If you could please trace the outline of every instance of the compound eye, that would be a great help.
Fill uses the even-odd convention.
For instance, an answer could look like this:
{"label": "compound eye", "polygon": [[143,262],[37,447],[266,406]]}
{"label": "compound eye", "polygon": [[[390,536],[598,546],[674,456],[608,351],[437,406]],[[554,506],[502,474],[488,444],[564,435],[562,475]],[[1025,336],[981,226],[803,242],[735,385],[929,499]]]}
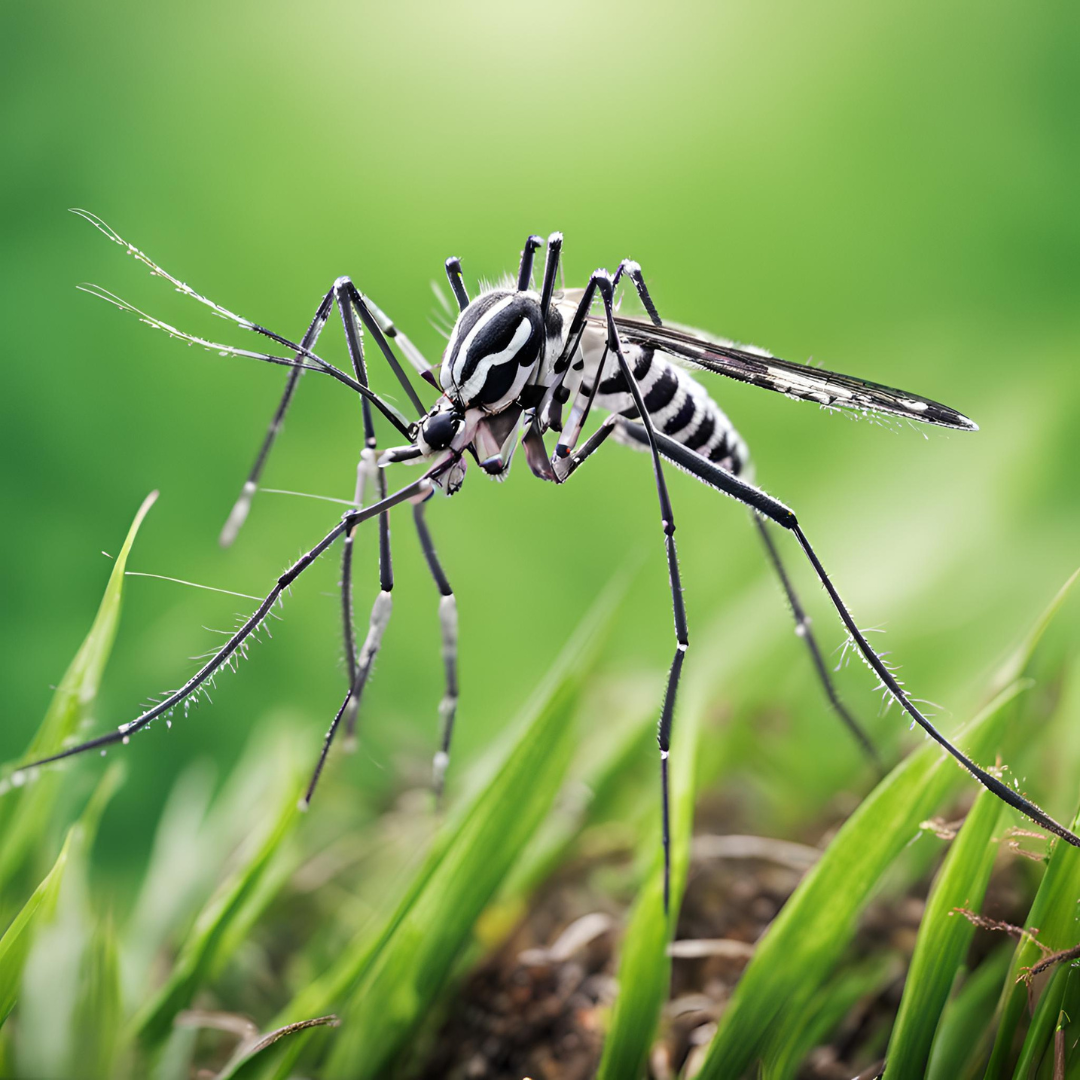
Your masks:
{"label": "compound eye", "polygon": [[452,413],[439,413],[429,419],[424,426],[422,433],[424,440],[432,450],[443,450],[449,445],[457,430],[458,420]]}

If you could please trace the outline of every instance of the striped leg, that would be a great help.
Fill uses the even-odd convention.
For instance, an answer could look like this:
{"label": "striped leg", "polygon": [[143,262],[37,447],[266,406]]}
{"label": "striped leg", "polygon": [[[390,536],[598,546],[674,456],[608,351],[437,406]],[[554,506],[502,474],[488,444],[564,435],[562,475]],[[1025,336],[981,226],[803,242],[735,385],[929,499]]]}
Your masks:
{"label": "striped leg", "polygon": [[[842,702],[834,686],[811,628],[810,622],[788,576],[763,518],[755,514],[752,518],[765,548],[769,563],[777,575],[794,618],[796,635],[805,642],[813,668],[833,709],[848,729],[860,748],[879,773],[885,773],[883,762],[867,733]],[[664,325],[650,294],[639,264],[631,260],[623,260],[613,278],[613,287],[625,275],[631,279],[645,309],[654,325]]]}
{"label": "striped leg", "polygon": [[994,795],[1045,829],[1074,846],[1080,847],[1080,838],[1030,801],[974,762],[938,731],[916,706],[860,630],[802,529],[794,512],[778,500],[699,455],[662,433],[642,431],[642,426],[619,418],[618,424],[640,442],[644,437],[668,460],[712,488],[741,502],[757,513],[772,520],[793,534],[823,587],[857,650],[891,696],[922,730]]}
{"label": "striped leg", "polygon": [[155,718],[168,715],[179,705],[194,695],[237,655],[243,655],[245,644],[264,622],[285,591],[343,534],[361,523],[388,511],[391,507],[427,493],[431,487],[431,478],[437,475],[437,470],[432,470],[368,509],[348,511],[337,525],[278,577],[273,587],[254,612],[210,659],[183,685],[134,719],[100,736],[74,746],[68,747],[48,757],[28,763],[22,768],[30,768],[117,743],[127,743],[131,735],[146,728]]}
{"label": "striped leg", "polygon": [[[650,444],[666,554],[673,611],[676,646],[668,677],[658,723],[658,739],[661,767],[662,838],[664,861],[664,905],[667,912],[670,901],[670,830],[669,757],[677,693],[685,657],[689,647],[687,622],[676,549],[674,517],[659,454],[653,438],[654,432],[638,383],[622,351],[614,318],[614,285],[612,277],[605,271],[597,271],[590,278],[568,335],[568,348],[574,347],[574,335],[583,323],[596,292],[600,293],[604,308],[607,331],[607,354],[613,356],[632,394]],[[587,443],[579,458],[584,461],[585,451],[592,452],[601,444],[617,421],[612,417]],[[560,442],[555,454],[564,459],[571,451]],[[601,382],[603,360],[592,390]]]}
{"label": "striped leg", "polygon": [[[280,431],[287,411],[292,401],[303,367],[297,366],[290,369],[283,395],[274,413],[253,465],[244,484],[240,495],[228,516],[219,538],[221,547],[229,547],[234,541],[248,514],[269,454]],[[300,363],[305,352],[313,350],[329,315],[333,297],[332,289],[323,298],[301,343],[301,350],[296,353],[296,362]]]}
{"label": "striped leg", "polygon": [[458,616],[455,596],[439,560],[425,520],[426,500],[415,502],[413,508],[415,526],[427,564],[440,594],[439,617],[442,641],[442,656],[445,674],[445,689],[439,708],[442,725],[440,747],[433,760],[433,786],[437,800],[442,796],[449,757],[458,700]]}
{"label": "striped leg", "polygon": [[[396,357],[388,339],[396,341],[411,364],[423,378],[434,384],[429,365],[415,346],[375,304],[364,299],[349,278],[341,278],[325,295],[296,353],[296,365],[291,368],[282,397],[276,409],[249,475],[220,535],[220,546],[230,547],[247,518],[261,475],[295,393],[303,367],[301,361],[313,351],[329,315],[332,304],[335,298],[344,319],[343,303],[351,304],[362,322],[369,330],[419,416],[426,411]],[[264,328],[249,324],[257,332],[264,333]],[[365,412],[370,415],[370,403],[365,400]],[[363,384],[367,386],[366,375]]]}
{"label": "striped leg", "polygon": [[[344,719],[347,745],[355,746],[355,731],[362,696],[392,612],[393,569],[390,541],[389,513],[379,515],[379,566],[380,588],[371,611],[368,630],[363,646],[357,651],[352,616],[352,548],[355,530],[349,530],[345,537],[342,571],[342,602],[344,621],[345,648],[349,672],[350,691],[338,720]],[[342,319],[347,347],[357,381],[368,387],[367,373],[360,333],[360,309],[354,306],[354,300],[359,294],[348,278],[340,278],[332,289]],[[378,500],[384,499],[387,485],[385,471],[377,468],[377,442],[372,411],[368,400],[361,401],[364,435],[364,444],[357,470],[356,503],[362,507],[370,484],[374,483]]]}
{"label": "striped leg", "polygon": [[789,604],[795,623],[795,633],[806,643],[813,665],[830,704],[855,739],[866,756],[874,765],[879,774],[884,775],[885,767],[874,745],[862,727],[849,712],[837,694],[810,626],[810,622],[792,586],[765,519],[754,512],[751,517],[763,542],[770,563],[776,572]]}

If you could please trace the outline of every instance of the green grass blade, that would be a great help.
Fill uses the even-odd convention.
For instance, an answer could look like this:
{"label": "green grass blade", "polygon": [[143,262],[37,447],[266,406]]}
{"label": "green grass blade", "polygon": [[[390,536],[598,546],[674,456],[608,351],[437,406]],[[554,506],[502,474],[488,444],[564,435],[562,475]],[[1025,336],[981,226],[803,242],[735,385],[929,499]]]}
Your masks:
{"label": "green grass blade", "polygon": [[[124,576],[128,556],[140,525],[158,496],[154,491],[145,499],[137,512],[112,569],[102,600],[90,631],[64,675],[41,724],[26,752],[25,760],[34,760],[55,753],[77,730],[97,696],[103,671],[113,646],[120,618]],[[19,789],[9,791],[0,802],[0,895],[24,863],[30,852],[38,848],[45,830],[49,827],[62,780],[62,770],[46,769]],[[4,784],[9,785],[22,774],[15,772]]]}
{"label": "green grass blade", "polygon": [[116,1076],[122,1018],[119,959],[115,929],[111,918],[104,918],[96,927],[90,938],[83,966],[81,997],[76,1013],[74,1027],[78,1044],[78,1065],[80,1075],[88,1080],[113,1080]]}
{"label": "green grass blade", "polygon": [[1022,676],[1026,671],[1035,650],[1053,620],[1060,610],[1080,575],[1079,567],[1065,582],[1054,596],[1032,628],[995,676],[992,686],[992,691],[996,692]]}
{"label": "green grass blade", "polygon": [[90,930],[93,922],[89,898],[90,858],[102,815],[121,783],[125,770],[123,761],[114,761],[104,772],[78,818],[69,830],[70,844],[54,911],[39,925],[23,969],[17,1013],[17,1040],[19,1073],[28,1076],[83,1076],[87,1070],[75,1015],[84,990],[85,974],[84,966],[92,946]]}
{"label": "green grass blade", "polygon": [[213,1080],[234,1080],[240,1070],[282,1039],[316,1027],[337,1027],[340,1021],[334,1014],[297,1022],[276,1029],[258,1039],[254,1046],[240,1046],[233,1057],[222,1071]]}
{"label": "green grass blade", "polygon": [[76,1015],[85,987],[85,964],[93,947],[89,881],[91,856],[100,822],[108,804],[120,786],[125,772],[125,762],[115,760],[105,771],[70,831],[71,842],[54,913],[38,929],[24,968],[17,1014],[18,1059],[21,1072],[28,1076],[66,1076],[87,1074],[87,1064]]}
{"label": "green grass blade", "polygon": [[[392,912],[378,924],[359,933],[335,965],[297,995],[275,1021],[276,1027],[335,1010],[347,999],[341,1037],[328,1076],[340,1069],[353,1077],[377,1074],[383,1063],[397,1055],[445,981],[476,920],[551,805],[565,773],[574,739],[573,713],[584,679],[594,664],[602,637],[626,588],[625,574],[609,585],[575,633],[506,739],[507,750],[474,798],[449,820]],[[257,1074],[285,1078],[311,1035],[304,1032],[268,1053],[271,1061]],[[243,1077],[256,1074],[245,1067]]]}
{"label": "green grass blade", "polygon": [[935,1037],[926,1074],[926,1080],[970,1080],[977,1074],[978,1066],[984,1061],[990,1045],[987,1029],[987,1020],[1000,993],[1011,960],[1012,948],[1005,942],[967,976],[959,991],[945,1007]]}
{"label": "green grass blade", "polygon": [[329,1059],[326,1076],[360,1080],[383,1075],[388,1062],[398,1059],[407,1039],[427,1014],[480,915],[551,806],[566,774],[576,737],[573,719],[582,684],[594,661],[601,635],[623,590],[621,585],[608,588],[563,652],[512,752],[455,830],[419,892],[399,918],[392,935],[372,963],[345,1010],[342,1030]]}
{"label": "green grass blade", "polygon": [[979,793],[935,880],[922,919],[899,1010],[889,1044],[886,1076],[890,1079],[924,1075],[938,1022],[974,932],[973,924],[953,911],[959,907],[979,911],[997,853],[993,833],[1003,814],[1003,804],[988,791]]}
{"label": "green grass blade", "polygon": [[39,927],[50,920],[55,909],[62,879],[69,863],[85,864],[94,841],[100,820],[106,806],[122,781],[123,766],[115,762],[103,775],[77,821],[69,828],[59,854],[53,866],[0,939],[0,1026],[7,1019],[18,997],[23,972]]}
{"label": "green grass blade", "polygon": [[121,967],[124,998],[129,1014],[143,1001],[154,961],[184,919],[198,910],[201,886],[209,892],[213,885],[204,882],[208,873],[216,875],[217,865],[207,854],[208,841],[221,835],[221,829],[211,832],[206,819],[212,796],[215,773],[206,761],[199,761],[188,767],[175,782],[157,826],[149,860],[129,916],[124,924],[121,939]]}
{"label": "green grass blade", "polygon": [[[1025,925],[1026,929],[1038,928],[1038,942],[1055,950],[1070,948],[1080,942],[1080,923],[1077,919],[1077,903],[1080,896],[1080,852],[1069,845],[1058,841],[1049,861],[1046,872],[1030,909]],[[1023,981],[1017,981],[1023,968],[1033,966],[1045,953],[1026,936],[1015,948],[1011,965],[998,1005],[998,1027],[993,1049],[986,1073],[987,1080],[993,1080],[1012,1075],[1011,1063],[1014,1043],[1027,1010],[1028,990]],[[1075,830],[1080,824],[1080,811],[1070,825]]]}
{"label": "green grass blade", "polygon": [[289,781],[280,808],[271,826],[257,842],[253,841],[247,854],[202,910],[181,947],[168,980],[158,993],[136,1015],[132,1023],[132,1030],[146,1043],[155,1044],[168,1035],[176,1014],[188,1005],[197,989],[226,958],[226,943],[238,943],[231,931],[237,920],[247,920],[248,904],[258,895],[261,904],[267,898],[258,892],[261,881],[296,824],[299,814],[297,803],[301,790],[298,781]]}
{"label": "green grass blade", "polygon": [[[651,707],[641,708],[641,699],[631,702],[620,695],[612,702],[607,694],[598,705],[615,720],[593,730],[591,739],[583,738],[575,757],[575,766],[586,765],[578,772],[572,764],[569,783],[573,788],[569,806],[558,806],[548,817],[508,877],[497,902],[506,910],[499,920],[507,926],[515,924],[524,912],[526,901],[533,891],[572,856],[583,834],[610,814],[612,799],[632,774],[638,772],[643,754],[655,754],[656,702],[662,692],[662,684],[656,679],[651,698]],[[485,922],[495,913],[490,909],[485,915]]]}
{"label": "green grass blade", "polygon": [[861,963],[841,972],[831,980],[816,997],[811,1008],[802,1013],[800,1024],[785,1025],[782,1036],[769,1045],[763,1064],[761,1080],[788,1080],[795,1075],[801,1062],[814,1047],[822,1044],[859,1002],[879,992],[897,976],[901,963],[898,957],[887,953],[871,957]]}
{"label": "green grass blade", "polygon": [[[696,767],[699,736],[705,710],[705,690],[696,681],[685,688],[672,737],[671,776],[671,826],[672,830],[671,905],[666,917],[663,908],[663,854],[659,855],[634,904],[624,938],[618,976],[619,989],[610,1030],[606,1038],[598,1074],[599,1080],[622,1080],[643,1075],[663,1004],[670,992],[671,960],[666,950],[674,935],[687,876],[696,787]],[[658,834],[652,834],[645,840],[659,849]]]}
{"label": "green grass blade", "polygon": [[59,854],[52,868],[36,889],[0,940],[0,1026],[7,1020],[17,1000],[23,971],[37,927],[49,918],[55,907],[61,881],[71,850],[75,828],[69,831]]}
{"label": "green grass blade", "polygon": [[1045,1072],[1048,1059],[1053,1060],[1055,1031],[1059,1025],[1062,1010],[1067,1009],[1066,996],[1068,989],[1073,989],[1071,1008],[1075,1006],[1075,987],[1071,986],[1076,974],[1071,965],[1065,964],[1055,970],[1041,994],[1028,1028],[1020,1055],[1012,1075],[1015,1080],[1023,1080],[1040,1075]]}
{"label": "green grass blade", "polygon": [[[933,744],[927,744],[896,767],[849,818],[814,868],[810,870],[762,939],[725,1012],[699,1077],[704,1080],[741,1076],[780,1034],[784,1025],[801,1023],[800,1011],[811,1006],[812,999],[832,971],[855,932],[856,921],[878,881],[911,839],[919,835],[919,826],[949,794],[965,783],[967,776]],[[1001,694],[960,733],[959,741],[977,757],[983,756],[998,742],[1009,711],[1006,706],[1024,686],[1015,685]]]}

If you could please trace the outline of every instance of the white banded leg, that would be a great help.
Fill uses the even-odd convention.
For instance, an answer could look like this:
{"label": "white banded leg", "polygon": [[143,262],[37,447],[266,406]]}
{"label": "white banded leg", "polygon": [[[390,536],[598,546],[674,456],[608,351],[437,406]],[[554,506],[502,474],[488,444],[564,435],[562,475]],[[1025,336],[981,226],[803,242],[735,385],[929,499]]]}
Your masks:
{"label": "white banded leg", "polygon": [[426,562],[440,594],[439,619],[445,680],[444,693],[439,705],[441,732],[439,748],[433,759],[433,786],[437,799],[441,797],[444,787],[446,772],[449,764],[451,743],[458,702],[458,615],[455,595],[439,560],[426,522],[425,501],[417,500],[413,507],[414,521]]}
{"label": "white banded leg", "polygon": [[[604,306],[607,337],[605,359],[609,354],[615,359],[631,392],[649,438],[663,533],[673,611],[676,646],[666,685],[658,723],[658,742],[661,766],[661,802],[664,863],[664,904],[667,912],[670,901],[670,826],[669,761],[672,730],[679,683],[689,643],[687,622],[676,549],[674,517],[659,454],[652,439],[653,429],[638,383],[623,353],[614,319],[613,280],[606,271],[597,271],[591,277],[571,325],[567,348],[576,348],[575,335],[579,338],[595,293],[599,292]],[[592,452],[604,441],[617,420],[613,418],[603,425],[583,449]],[[560,444],[555,453],[561,458],[569,457],[571,449]],[[594,386],[599,386],[603,366],[602,362]]]}
{"label": "white banded leg", "polygon": [[[757,514],[751,514],[764,548],[769,564],[776,574],[789,605],[795,624],[795,633],[805,644],[815,673],[831,706],[858,744],[864,754],[880,774],[884,774],[884,765],[868,734],[840,699],[826,666],[806,613],[787,573],[764,518]],[[630,278],[651,321],[658,326],[664,325],[637,262],[628,259],[622,261],[613,279],[613,288],[624,275]],[[647,442],[644,429],[639,428],[643,443]]]}
{"label": "white banded leg", "polygon": [[242,653],[245,643],[263,623],[289,586],[325,552],[346,531],[387,511],[392,507],[431,490],[431,481],[444,466],[440,465],[373,506],[363,510],[348,510],[337,525],[278,577],[273,587],[254,611],[205,664],[179,688],[134,719],[103,735],[64,749],[48,757],[27,763],[23,768],[30,768],[118,743],[127,743],[131,735],[145,728],[156,718],[167,715],[193,695],[235,656]]}
{"label": "white banded leg", "polygon": [[[220,535],[219,542],[222,547],[229,547],[235,540],[248,515],[262,473],[269,455],[282,426],[304,368],[297,366],[290,369],[282,397],[273,415],[253,465],[243,486],[241,493],[228,516]],[[301,362],[304,354],[314,349],[329,314],[333,298],[333,290],[329,290],[323,298],[300,344],[302,349],[296,352],[297,365]]]}
{"label": "white banded leg", "polygon": [[[1074,846],[1080,847],[1080,838],[1029,800],[974,762],[936,729],[917,707],[869,643],[844,603],[791,509],[770,495],[704,458],[662,433],[652,432],[653,444],[665,458],[715,490],[731,497],[791,532],[795,537],[857,649],[889,694],[923,731],[985,787],[1003,801],[1042,827]],[[641,426],[621,418],[617,422],[633,437],[641,439]]]}
{"label": "white banded leg", "polygon": [[[341,718],[344,722],[347,748],[354,749],[356,727],[363,694],[392,612],[393,572],[388,512],[379,516],[379,568],[380,588],[372,607],[366,636],[362,646],[357,651],[352,618],[352,530],[346,535],[342,569],[342,588],[345,644],[350,687]],[[357,381],[367,387],[368,381],[361,337],[362,314],[357,302],[359,295],[349,278],[340,278],[332,289],[342,320],[347,347]],[[377,440],[372,412],[368,400],[361,401],[364,435],[364,444],[358,465],[355,501],[362,508],[370,487],[374,487],[378,498],[383,499],[387,484],[385,472],[377,467]]]}

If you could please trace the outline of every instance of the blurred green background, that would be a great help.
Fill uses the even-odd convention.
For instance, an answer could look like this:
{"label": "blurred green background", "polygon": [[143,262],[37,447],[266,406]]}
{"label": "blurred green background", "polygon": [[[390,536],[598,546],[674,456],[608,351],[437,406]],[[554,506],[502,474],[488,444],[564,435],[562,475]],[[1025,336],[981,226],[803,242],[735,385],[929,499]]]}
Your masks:
{"label": "blurred green background", "polygon": [[[20,755],[92,617],[116,550],[143,495],[162,491],[133,551],[132,567],[257,595],[339,516],[330,504],[263,494],[233,550],[215,542],[283,385],[282,371],[186,348],[73,289],[92,280],[189,331],[256,348],[253,340],[167,289],[66,209],[86,206],[198,290],[288,336],[299,336],[332,279],[347,272],[434,358],[442,347],[432,289],[447,255],[461,255],[470,285],[514,267],[525,235],[563,229],[569,283],[629,255],[641,261],[664,316],[948,402],[978,420],[977,435],[884,429],[713,378],[708,384],[752,447],[762,485],[793,506],[862,624],[887,628],[885,643],[914,693],[942,703],[946,731],[970,714],[988,670],[1078,562],[1077,438],[1080,265],[1077,7],[1068,4],[632,3],[5,5],[2,22],[4,388],[2,395],[4,717],[0,759]],[[630,557],[647,558],[604,665],[613,673],[665,666],[671,650],[670,609],[648,458],[613,446],[563,489],[534,482],[521,460],[505,486],[471,473],[461,497],[433,505],[429,520],[460,603],[462,640],[458,767],[485,746],[524,700],[602,584]],[[343,688],[334,556],[303,578],[268,641],[192,717],[132,742],[130,779],[108,812],[99,851],[116,876],[143,859],[167,785],[187,760],[204,755],[226,770],[256,725],[283,723],[302,731],[312,763]],[[765,642],[753,683],[731,686],[732,707],[781,706],[746,766],[791,782],[829,782],[825,763],[854,753],[827,710],[740,508],[680,476],[672,481],[691,632],[724,617],[759,620]],[[395,526],[396,608],[366,703],[361,751],[350,761],[357,800],[381,799],[403,767],[421,776],[434,744],[441,679],[435,597],[406,514]],[[245,602],[148,579],[130,579],[123,625],[95,718],[98,731],[130,718],[148,695],[178,684]],[[349,497],[360,443],[358,404],[330,380],[307,377],[264,480],[268,486]],[[905,743],[899,715],[883,717],[864,668],[841,672],[842,692],[892,754]],[[790,544],[789,560],[829,652],[843,637]],[[361,632],[376,582],[372,536],[359,547],[357,611]],[[91,758],[70,767],[71,784],[88,785],[102,766]],[[332,324],[319,351],[343,362],[340,330]],[[1072,790],[1046,802],[1065,814]]]}

